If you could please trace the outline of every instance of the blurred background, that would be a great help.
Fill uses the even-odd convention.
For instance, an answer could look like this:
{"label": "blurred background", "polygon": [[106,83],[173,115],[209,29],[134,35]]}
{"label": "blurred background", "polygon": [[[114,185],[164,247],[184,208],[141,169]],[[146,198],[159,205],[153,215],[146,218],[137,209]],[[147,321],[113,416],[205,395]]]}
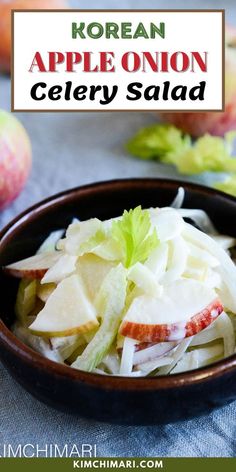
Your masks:
{"label": "blurred background", "polygon": [[[191,175],[180,175],[174,166],[168,166],[155,161],[138,159],[128,153],[123,145],[141,128],[157,123],[159,118],[155,114],[143,113],[19,113],[15,115],[25,128],[2,110],[10,111],[10,76],[5,72],[0,72],[0,209],[0,229],[15,216],[26,208],[48,196],[68,188],[102,180],[133,177],[156,177],[189,180],[210,184],[217,178],[210,172]],[[11,379],[6,371],[0,365],[1,397],[0,420],[0,444],[31,444],[35,442],[42,446],[51,443],[56,443],[61,447],[65,444],[75,444],[79,441],[91,444],[98,444],[98,455],[103,456],[173,456],[235,456],[235,406],[231,405],[210,414],[207,419],[201,418],[182,423],[156,427],[125,427],[110,425],[105,425],[55,412],[48,407],[42,405],[25,392]],[[227,22],[236,28],[236,0],[91,0],[69,1],[71,7],[82,9],[182,9],[186,8],[201,9],[225,9]],[[234,46],[235,37],[232,33],[233,40],[229,39],[229,57],[228,78],[230,94],[227,90],[227,111],[223,118],[208,116],[202,116],[179,123],[192,133],[198,130],[201,137],[200,127],[223,134],[223,128],[232,128],[236,111],[236,66],[236,50]],[[50,8],[52,3],[63,6],[67,0],[0,0],[0,66],[6,71],[9,67],[10,38],[9,33],[9,7],[11,3],[24,8],[36,8],[38,2]],[[32,170],[24,186],[30,165],[30,150],[28,136],[32,147]],[[24,187],[19,196],[12,202],[13,194],[18,187]],[[221,159],[224,146],[220,140],[220,144],[216,149]]]}
{"label": "blurred background", "polygon": [[[26,185],[18,198],[0,212],[0,228],[21,211],[43,198],[68,188],[96,181],[119,178],[136,177],[161,177],[178,178],[196,181],[207,184],[212,182],[212,175],[208,173],[197,175],[179,175],[175,168],[149,160],[140,160],[128,154],[124,148],[124,143],[142,127],[155,123],[158,118],[154,114],[144,113],[50,113],[17,113],[16,115],[25,128],[31,142],[33,163],[32,170]],[[196,8],[210,9],[225,8],[227,21],[236,27],[236,2],[232,0],[191,0],[187,2],[183,0],[121,0],[117,1],[101,0],[80,1],[72,0],[68,2],[71,7],[82,9],[94,9],[99,8],[110,9],[123,8],[167,9]],[[10,111],[10,78],[8,74],[1,72],[0,79],[0,109]],[[0,0],[1,38],[6,24],[4,9],[7,3],[20,4],[25,8],[35,8],[39,0]],[[0,53],[6,66],[7,61],[5,47],[1,39]],[[54,7],[59,6],[65,4],[64,0],[53,0]],[[1,155],[0,158],[0,190],[4,174],[1,168]],[[43,0],[41,4],[51,7],[51,0]],[[234,54],[236,60],[236,48]]]}

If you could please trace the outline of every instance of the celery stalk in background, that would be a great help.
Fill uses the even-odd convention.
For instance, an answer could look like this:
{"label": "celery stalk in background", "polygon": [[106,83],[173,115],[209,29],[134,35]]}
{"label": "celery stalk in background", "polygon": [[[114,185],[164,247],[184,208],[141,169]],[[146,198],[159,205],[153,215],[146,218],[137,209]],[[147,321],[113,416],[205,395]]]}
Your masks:
{"label": "celery stalk in background", "polygon": [[168,155],[168,162],[175,165],[180,173],[185,174],[197,174],[208,171],[209,172],[236,172],[236,158],[231,157],[232,147],[232,143],[236,135],[236,133],[231,132],[226,134],[224,138],[213,136],[207,134],[196,140],[194,144],[189,149],[184,152],[173,152]]}
{"label": "celery stalk in background", "polygon": [[141,129],[126,143],[126,150],[131,154],[142,159],[148,159],[161,160],[165,159],[168,154],[174,152],[183,152],[191,147],[191,140],[190,136],[185,134],[180,130],[174,126],[167,124],[155,124]]}
{"label": "celery stalk in background", "polygon": [[236,174],[234,174],[226,179],[225,181],[221,182],[217,182],[214,184],[214,188],[236,197]]}
{"label": "celery stalk in background", "polygon": [[157,124],[142,129],[125,145],[129,153],[142,159],[153,159],[158,160],[163,163],[175,165],[178,171],[183,174],[199,174],[203,172],[226,172],[231,173],[236,172],[236,159],[231,156],[232,150],[232,144],[236,136],[236,132],[230,132],[225,134],[224,138],[207,134],[192,142],[190,136],[184,133],[180,130],[172,125],[164,124]]}

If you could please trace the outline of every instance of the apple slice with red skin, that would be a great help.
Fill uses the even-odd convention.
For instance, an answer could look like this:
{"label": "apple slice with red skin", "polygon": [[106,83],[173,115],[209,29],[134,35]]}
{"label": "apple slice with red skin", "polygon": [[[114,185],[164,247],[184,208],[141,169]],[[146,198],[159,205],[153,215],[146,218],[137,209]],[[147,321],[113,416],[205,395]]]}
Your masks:
{"label": "apple slice with red skin", "polygon": [[200,282],[192,280],[183,279],[166,286],[164,296],[159,298],[149,297],[142,295],[134,300],[124,318],[119,331],[122,336],[126,336],[137,340],[143,343],[153,343],[169,341],[177,341],[194,335],[208,326],[221,314],[224,309],[222,303],[213,290],[203,286]]}
{"label": "apple slice with red skin", "polygon": [[219,299],[216,299],[201,312],[195,315],[183,325],[183,322],[175,323],[169,325],[165,324],[156,325],[136,323],[124,321],[120,330],[120,333],[125,336],[141,341],[143,346],[137,345],[137,351],[153,345],[153,343],[177,340],[182,337],[177,334],[184,331],[184,335],[182,338],[189,337],[194,335],[208,326],[222,313],[224,309]]}
{"label": "apple slice with red skin", "polygon": [[4,271],[8,274],[18,278],[35,279],[42,279],[45,274],[49,268],[53,266],[58,260],[61,256],[61,254],[58,250],[53,252],[49,252],[35,255],[4,267]]}

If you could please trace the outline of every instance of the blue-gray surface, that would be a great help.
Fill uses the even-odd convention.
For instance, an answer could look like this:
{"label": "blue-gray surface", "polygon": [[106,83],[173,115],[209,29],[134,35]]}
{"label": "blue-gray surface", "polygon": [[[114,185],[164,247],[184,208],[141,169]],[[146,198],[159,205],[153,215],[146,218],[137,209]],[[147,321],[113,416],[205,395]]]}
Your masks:
{"label": "blue-gray surface", "polygon": [[[236,402],[205,417],[172,425],[148,427],[126,427],[109,425],[72,417],[66,414],[58,413],[35,400],[13,381],[3,367],[0,366],[0,456],[3,443],[13,445],[31,443],[43,446],[47,443],[55,443],[60,446],[85,443],[96,444],[98,456],[224,456],[231,457],[236,455]],[[147,176],[155,176],[179,178],[174,170],[151,162],[142,162],[131,158],[123,153],[122,144],[131,134],[141,126],[153,122],[154,117],[148,114],[110,113],[106,114],[20,114],[19,116],[30,135],[33,145],[33,170],[25,190],[13,205],[0,215],[0,227],[24,209],[43,198],[67,188],[95,181],[116,178]],[[236,5],[234,1],[204,0],[193,1],[177,0],[148,1],[140,0],[100,1],[91,0],[88,8],[226,8],[227,19],[236,26]],[[10,84],[8,78],[0,77],[0,106],[6,109],[10,108]],[[87,8],[89,2],[73,0],[73,6],[80,8]],[[205,177],[202,183],[208,183]]]}

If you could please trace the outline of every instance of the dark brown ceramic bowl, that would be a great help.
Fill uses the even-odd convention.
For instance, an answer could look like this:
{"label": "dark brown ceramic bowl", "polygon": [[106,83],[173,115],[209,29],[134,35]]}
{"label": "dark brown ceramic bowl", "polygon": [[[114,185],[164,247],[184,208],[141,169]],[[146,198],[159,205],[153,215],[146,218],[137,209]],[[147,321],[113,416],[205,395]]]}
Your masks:
{"label": "dark brown ceramic bowl", "polygon": [[[10,327],[14,318],[14,303],[18,281],[8,277],[2,272],[0,276],[1,297],[0,306],[0,357],[12,376],[32,395],[56,408],[99,420],[117,423],[134,424],[152,424],[172,422],[208,413],[214,408],[230,402],[236,398],[236,355],[207,367],[181,374],[155,378],[128,378],[103,376],[82,372],[55,363],[44,358],[26,346],[10,332]],[[209,214],[219,231],[236,237],[236,199],[229,197],[222,193],[196,185],[173,181],[153,179],[133,179],[94,184],[64,192],[40,203],[19,216],[0,233],[0,266],[34,254],[39,245],[49,232],[58,228],[66,227],[74,216],[85,219],[95,216],[104,219],[121,214],[124,209],[132,208],[141,203],[143,207],[158,206],[168,206],[175,196],[179,185],[184,186],[186,191],[185,208],[202,208]]]}

